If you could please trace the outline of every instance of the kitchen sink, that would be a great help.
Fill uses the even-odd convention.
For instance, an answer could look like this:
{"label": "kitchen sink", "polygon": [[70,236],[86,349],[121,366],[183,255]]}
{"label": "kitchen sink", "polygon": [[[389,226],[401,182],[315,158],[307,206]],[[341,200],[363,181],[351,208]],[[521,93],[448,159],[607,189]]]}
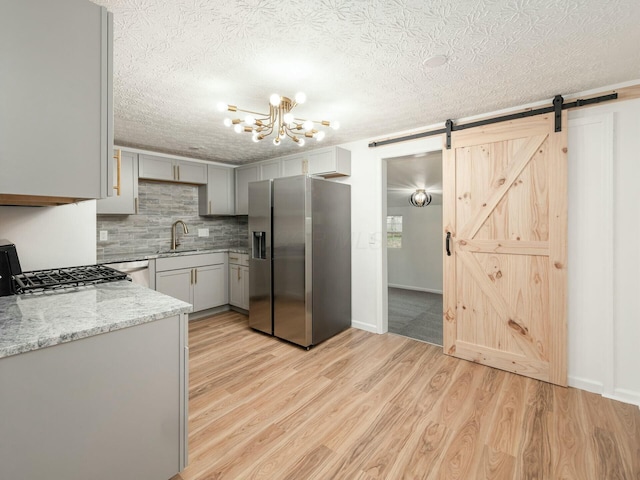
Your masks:
{"label": "kitchen sink", "polygon": [[196,252],[200,250],[201,249],[197,249],[193,248],[195,249],[186,249],[166,250],[159,250],[155,252],[156,254],[163,255],[178,255],[183,253]]}

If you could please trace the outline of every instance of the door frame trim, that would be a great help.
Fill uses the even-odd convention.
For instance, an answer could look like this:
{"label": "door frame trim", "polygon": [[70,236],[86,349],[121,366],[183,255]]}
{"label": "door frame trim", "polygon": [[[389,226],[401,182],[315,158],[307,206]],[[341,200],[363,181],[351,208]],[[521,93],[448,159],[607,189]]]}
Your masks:
{"label": "door frame trim", "polygon": [[376,161],[379,165],[380,181],[381,214],[379,220],[379,250],[376,268],[378,278],[377,287],[376,315],[377,319],[377,333],[383,334],[388,332],[388,272],[386,230],[387,204],[387,160],[402,156],[423,154],[442,150],[444,135],[440,135],[401,144],[394,144],[376,149]]}

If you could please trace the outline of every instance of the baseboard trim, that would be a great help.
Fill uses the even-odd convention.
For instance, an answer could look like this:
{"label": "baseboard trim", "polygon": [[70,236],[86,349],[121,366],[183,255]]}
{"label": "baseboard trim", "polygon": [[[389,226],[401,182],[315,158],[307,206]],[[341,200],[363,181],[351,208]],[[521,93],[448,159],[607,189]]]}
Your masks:
{"label": "baseboard trim", "polygon": [[612,393],[605,392],[603,383],[587,379],[581,377],[569,376],[568,379],[568,385],[575,388],[597,394],[601,395],[602,397],[638,406],[640,409],[640,393],[625,389],[618,388]]}
{"label": "baseboard trim", "polygon": [[352,320],[351,325],[352,327],[373,333],[379,333],[376,326],[354,320]]}
{"label": "baseboard trim", "polygon": [[193,313],[188,314],[189,321],[193,320],[197,320],[205,317],[231,310],[229,304]]}
{"label": "baseboard trim", "polygon": [[438,294],[443,294],[443,291],[434,289],[419,287],[403,285],[388,283],[388,287],[415,291],[419,291]]}
{"label": "baseboard trim", "polygon": [[603,397],[608,398],[626,403],[632,404],[638,406],[640,409],[640,393],[625,389],[621,389],[617,388],[612,395],[607,394],[603,394]]}
{"label": "baseboard trim", "polygon": [[586,378],[572,376],[568,376],[568,385],[575,388],[602,395],[603,393],[603,384]]}

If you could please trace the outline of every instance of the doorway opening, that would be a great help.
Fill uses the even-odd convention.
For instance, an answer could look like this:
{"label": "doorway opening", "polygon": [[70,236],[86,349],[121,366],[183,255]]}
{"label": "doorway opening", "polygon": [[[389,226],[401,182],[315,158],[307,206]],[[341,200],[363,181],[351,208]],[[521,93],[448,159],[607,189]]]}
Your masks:
{"label": "doorway opening", "polygon": [[[388,296],[388,332],[438,345],[443,346],[442,295],[443,291],[442,208],[442,151],[431,152],[386,159],[386,243],[386,248]],[[428,195],[424,207],[414,206],[410,201],[411,195],[422,189]]]}

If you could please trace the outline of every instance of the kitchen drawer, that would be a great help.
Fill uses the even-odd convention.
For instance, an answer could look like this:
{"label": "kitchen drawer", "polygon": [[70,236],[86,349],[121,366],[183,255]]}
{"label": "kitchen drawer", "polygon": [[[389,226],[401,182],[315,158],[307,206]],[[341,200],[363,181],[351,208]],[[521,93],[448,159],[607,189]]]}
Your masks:
{"label": "kitchen drawer", "polygon": [[231,253],[227,254],[229,255],[229,264],[239,265],[244,266],[249,266],[249,261],[248,254],[234,253],[229,252]]}
{"label": "kitchen drawer", "polygon": [[225,264],[225,254],[227,253],[222,252],[218,253],[197,254],[189,255],[184,255],[169,257],[161,257],[156,259],[156,272],[188,268],[195,268],[206,265]]}

